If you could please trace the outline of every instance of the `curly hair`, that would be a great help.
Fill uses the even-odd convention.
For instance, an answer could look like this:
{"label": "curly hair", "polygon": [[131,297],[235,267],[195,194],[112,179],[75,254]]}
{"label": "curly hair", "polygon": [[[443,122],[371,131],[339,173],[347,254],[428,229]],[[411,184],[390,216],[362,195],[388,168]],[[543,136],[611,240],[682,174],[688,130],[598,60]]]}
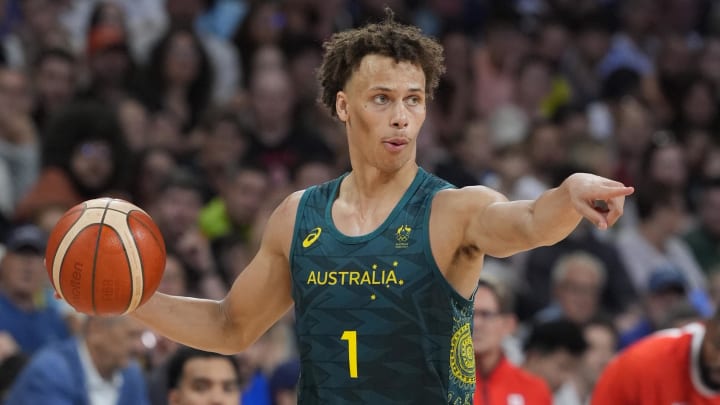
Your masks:
{"label": "curly hair", "polygon": [[372,54],[380,55],[394,58],[396,62],[409,62],[421,67],[425,75],[425,91],[428,99],[432,99],[434,92],[438,86],[441,75],[445,72],[443,50],[442,46],[435,40],[423,34],[417,27],[400,24],[395,21],[391,11],[387,11],[387,18],[379,23],[370,24],[363,27],[334,34],[323,46],[325,53],[317,77],[321,85],[320,100],[330,111],[332,116],[337,116],[335,109],[336,93],[344,88],[351,75],[359,66],[364,56]]}

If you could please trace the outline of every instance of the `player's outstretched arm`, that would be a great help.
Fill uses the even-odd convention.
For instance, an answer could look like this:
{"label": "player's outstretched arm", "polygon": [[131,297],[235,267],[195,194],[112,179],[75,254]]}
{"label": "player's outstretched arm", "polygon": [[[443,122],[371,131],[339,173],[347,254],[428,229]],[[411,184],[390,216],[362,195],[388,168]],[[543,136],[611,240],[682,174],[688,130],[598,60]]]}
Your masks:
{"label": "player's outstretched arm", "polygon": [[472,218],[468,223],[465,241],[476,244],[484,253],[494,256],[502,257],[540,246],[552,245],[567,237],[584,217],[601,229],[606,229],[614,224],[622,215],[625,197],[633,192],[633,188],[625,186],[619,182],[587,173],[577,173],[570,176],[558,187],[547,191],[534,201],[509,201],[500,194],[485,188],[476,187],[460,190],[468,194],[462,199],[475,198],[476,212],[468,215]]}
{"label": "player's outstretched arm", "polygon": [[269,219],[260,249],[251,262],[235,281],[228,295],[220,301],[173,296],[157,293],[133,313],[134,317],[160,334],[185,345],[209,351],[227,354],[237,353],[248,347],[282,316],[292,306],[291,283],[288,256],[297,208],[301,192],[290,196],[278,206]]}

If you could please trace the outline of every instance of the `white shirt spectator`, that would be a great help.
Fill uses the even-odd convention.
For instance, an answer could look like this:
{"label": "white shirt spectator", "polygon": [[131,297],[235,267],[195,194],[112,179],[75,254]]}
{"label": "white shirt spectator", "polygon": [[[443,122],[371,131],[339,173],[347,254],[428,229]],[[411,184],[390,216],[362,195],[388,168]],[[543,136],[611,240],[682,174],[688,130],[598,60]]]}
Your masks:
{"label": "white shirt spectator", "polygon": [[123,378],[121,372],[115,372],[110,381],[106,380],[100,376],[91,358],[88,350],[85,344],[81,342],[79,345],[79,355],[84,371],[86,388],[88,393],[88,397],[90,405],[101,405],[116,404],[119,396],[119,391],[123,382]]}
{"label": "white shirt spectator", "polygon": [[617,245],[621,257],[625,264],[636,291],[644,294],[647,290],[649,278],[653,271],[662,267],[674,267],[681,271],[688,283],[689,290],[699,289],[706,290],[707,281],[701,269],[693,257],[691,252],[683,240],[677,237],[670,238],[661,252],[653,246],[639,233],[635,227],[626,227],[621,230],[618,236]]}

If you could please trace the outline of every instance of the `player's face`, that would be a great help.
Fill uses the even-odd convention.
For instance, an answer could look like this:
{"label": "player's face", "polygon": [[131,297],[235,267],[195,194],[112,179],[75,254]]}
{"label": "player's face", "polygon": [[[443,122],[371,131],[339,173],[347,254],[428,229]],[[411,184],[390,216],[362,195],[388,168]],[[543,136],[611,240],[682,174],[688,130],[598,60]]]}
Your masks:
{"label": "player's face", "polygon": [[414,160],[416,155],[416,138],[426,116],[425,91],[425,74],[420,67],[408,62],[396,62],[393,58],[377,55],[367,55],[362,60],[357,70],[353,73],[344,89],[337,94],[336,108],[339,118],[346,124],[351,157],[353,164],[366,163],[383,171],[396,171],[409,161]]}
{"label": "player's face", "polygon": [[711,320],[708,323],[705,337],[702,344],[701,353],[701,359],[703,366],[707,371],[708,378],[716,385],[720,385],[720,325]]}
{"label": "player's face", "polygon": [[240,400],[240,394],[238,376],[230,361],[224,358],[216,357],[197,357],[189,360],[184,365],[181,378],[176,389],[172,390],[169,395],[169,405],[238,405]]}

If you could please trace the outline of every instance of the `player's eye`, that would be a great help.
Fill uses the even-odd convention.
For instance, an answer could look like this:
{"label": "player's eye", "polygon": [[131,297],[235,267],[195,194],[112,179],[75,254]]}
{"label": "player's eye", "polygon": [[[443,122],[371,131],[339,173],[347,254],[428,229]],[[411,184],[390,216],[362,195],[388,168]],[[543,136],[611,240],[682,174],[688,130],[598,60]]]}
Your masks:
{"label": "player's eye", "polygon": [[408,105],[412,106],[416,106],[421,104],[421,98],[417,96],[411,96],[406,101]]}
{"label": "player's eye", "polygon": [[386,104],[389,100],[389,99],[386,95],[382,94],[377,94],[379,95],[374,96],[373,101],[378,104]]}

